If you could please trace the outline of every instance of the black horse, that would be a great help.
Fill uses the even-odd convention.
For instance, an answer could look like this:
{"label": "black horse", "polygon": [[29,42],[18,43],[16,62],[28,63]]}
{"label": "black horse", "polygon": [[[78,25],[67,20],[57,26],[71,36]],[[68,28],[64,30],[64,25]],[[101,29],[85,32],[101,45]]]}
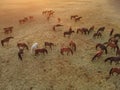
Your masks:
{"label": "black horse", "polygon": [[109,57],[105,59],[104,62],[110,61],[110,64],[112,64],[112,62],[116,62],[114,63],[118,64],[120,60],[120,57]]}

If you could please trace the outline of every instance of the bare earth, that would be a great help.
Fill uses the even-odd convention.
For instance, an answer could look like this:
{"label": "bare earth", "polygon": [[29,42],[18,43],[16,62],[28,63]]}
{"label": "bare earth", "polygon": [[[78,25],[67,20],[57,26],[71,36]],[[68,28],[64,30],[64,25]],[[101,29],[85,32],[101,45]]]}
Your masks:
{"label": "bare earth", "polygon": [[[107,79],[109,74],[109,70],[113,67],[120,67],[120,65],[114,65],[116,64],[111,65],[108,63],[105,64],[104,61],[105,58],[111,56],[115,56],[115,53],[110,49],[108,55],[104,55],[99,59],[94,62],[91,62],[91,57],[96,53],[95,47],[96,43],[108,41],[107,40],[109,37],[109,31],[113,28],[115,29],[115,33],[120,33],[120,15],[119,10],[120,8],[118,2],[116,3],[117,0],[19,0],[21,1],[15,0],[1,0],[0,3],[0,40],[8,36],[3,33],[3,27],[14,26],[14,32],[10,36],[16,37],[12,40],[11,40],[8,46],[2,47],[0,44],[0,90],[58,90],[120,90],[120,76],[113,76],[109,79]],[[44,41],[53,42],[58,46],[54,47],[52,51],[50,49],[48,55],[40,55],[36,57],[26,50],[22,62],[18,59],[17,55],[18,49],[16,45],[18,41],[23,41],[28,43],[30,48],[33,43],[38,42],[40,48],[44,47]],[[96,31],[100,26],[105,26],[106,28],[104,32],[104,36],[100,39],[93,39],[92,34],[88,36],[83,35],[74,33],[70,38],[63,38],[63,32],[68,30],[69,26],[72,26],[75,31],[79,27],[86,27],[88,28],[94,24]],[[63,43],[67,44],[71,40],[75,41],[77,45],[77,49],[76,53],[72,56],[72,55],[67,56],[67,55],[62,56],[60,53],[60,48]],[[56,12],[54,17],[48,23],[45,18],[41,13],[44,10],[48,10],[51,9]],[[24,17],[32,14],[35,18],[34,22],[30,22],[23,25],[19,25],[18,20]],[[52,31],[52,26],[57,23],[57,17],[60,17],[62,20],[62,24],[66,25],[56,32]],[[70,20],[70,15],[75,15],[73,14],[77,14],[83,17],[79,23],[75,23]]]}

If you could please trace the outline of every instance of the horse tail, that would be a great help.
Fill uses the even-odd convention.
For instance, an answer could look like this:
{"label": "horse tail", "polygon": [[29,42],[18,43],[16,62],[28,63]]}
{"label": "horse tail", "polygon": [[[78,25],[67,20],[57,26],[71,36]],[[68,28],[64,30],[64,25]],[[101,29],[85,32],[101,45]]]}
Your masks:
{"label": "horse tail", "polygon": [[110,77],[111,76],[113,69],[112,67],[109,72]]}
{"label": "horse tail", "polygon": [[4,46],[3,40],[1,40],[1,45]]}
{"label": "horse tail", "polygon": [[29,47],[25,44],[26,49],[29,50]]}
{"label": "horse tail", "polygon": [[18,52],[18,57],[22,62],[22,56],[20,52]]}

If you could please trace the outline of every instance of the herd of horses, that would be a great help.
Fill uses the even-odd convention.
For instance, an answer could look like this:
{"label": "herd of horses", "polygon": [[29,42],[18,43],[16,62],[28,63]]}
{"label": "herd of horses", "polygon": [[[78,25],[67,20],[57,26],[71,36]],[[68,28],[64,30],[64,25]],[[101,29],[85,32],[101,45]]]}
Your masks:
{"label": "herd of horses", "polygon": [[[119,64],[120,58],[120,51],[118,43],[120,38],[120,34],[119,33],[113,34],[114,33],[114,29],[113,28],[110,32],[109,37],[110,35],[110,37],[107,42],[101,43],[96,44],[96,49],[97,51],[95,55],[93,56],[91,61],[93,62],[96,59],[101,57],[104,53],[105,51],[105,54],[108,54],[108,48],[110,47],[115,50],[113,51],[116,52],[116,56],[114,57],[109,57],[104,60],[104,62],[106,62],[110,61],[110,64],[112,64],[112,62],[116,62],[114,63]],[[64,37],[68,36],[70,37],[72,33],[80,34],[79,33],[79,32],[83,35],[91,35],[89,34],[93,33],[93,38],[94,38],[98,39],[102,37],[105,30],[105,27],[100,27],[96,32],[95,30],[95,26],[91,26],[90,28],[84,28],[86,27],[81,28],[77,28],[77,30],[75,31],[73,30],[71,26],[70,27],[67,32],[66,30],[63,34]],[[35,43],[31,46],[31,53],[35,55],[36,56],[38,56],[41,52],[44,55],[48,54],[50,48],[52,50],[54,46],[57,46],[54,43],[50,42],[44,42],[44,46],[43,48],[39,48],[39,44],[37,42]],[[72,56],[75,51],[76,53],[76,47],[77,49],[76,43],[72,40],[71,40],[68,45],[69,46],[65,46],[63,45],[60,49],[60,54],[63,55],[66,53],[67,55],[71,54]],[[23,60],[24,50],[27,49],[25,50],[30,50],[28,45],[24,42],[19,42],[18,41],[17,46],[19,50],[18,53],[18,57],[21,61]],[[52,16],[53,18],[53,16],[55,12],[56,11],[51,10],[47,10],[42,12],[42,15],[46,16],[48,21],[49,21]],[[1,40],[1,44],[4,48],[6,42],[7,46],[9,42],[12,39],[14,39],[14,37],[10,36],[8,37],[7,37]],[[34,19],[33,15],[28,17],[24,17],[24,18],[19,20],[19,24],[23,24],[29,21]],[[114,72],[117,72],[115,73],[120,74],[120,68],[111,68],[110,72],[109,70],[109,75],[113,75]],[[5,34],[7,34],[12,33],[13,29],[13,26],[9,26],[11,27],[3,28]],[[75,22],[81,21],[79,20],[83,17],[77,15],[73,15],[71,16],[70,17],[71,20],[75,20]],[[61,27],[65,25],[60,24],[61,19],[59,17],[58,20],[59,23],[54,25],[53,27],[53,31],[57,31],[56,30],[57,27]],[[99,51],[98,49],[99,47]]]}

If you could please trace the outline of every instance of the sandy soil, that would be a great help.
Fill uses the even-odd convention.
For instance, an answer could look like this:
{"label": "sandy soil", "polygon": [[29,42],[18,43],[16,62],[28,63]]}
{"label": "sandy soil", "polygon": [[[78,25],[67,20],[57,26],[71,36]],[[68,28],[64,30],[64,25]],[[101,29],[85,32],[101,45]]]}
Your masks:
{"label": "sandy soil", "polygon": [[[94,62],[91,62],[91,57],[96,53],[95,47],[96,43],[101,42],[106,42],[109,37],[109,31],[113,28],[115,29],[115,33],[120,33],[120,29],[119,22],[120,24],[119,2],[116,3],[117,0],[43,0],[28,0],[19,0],[21,1],[13,0],[2,0],[0,3],[0,40],[8,36],[12,36],[16,37],[12,40],[11,40],[8,46],[2,47],[0,44],[0,90],[120,90],[120,76],[113,76],[107,80],[109,74],[109,70],[113,67],[120,67],[120,65],[114,65],[116,64],[111,65],[108,63],[105,64],[104,61],[105,58],[111,56],[115,56],[115,53],[111,50],[109,50],[109,54],[107,55],[104,54],[102,57]],[[44,41],[53,42],[57,45],[52,50],[48,49],[49,53],[48,55],[40,55],[36,57],[30,53],[30,51],[25,50],[25,53],[23,57],[23,61],[18,60],[17,54],[18,50],[16,44],[20,41],[27,42],[30,48],[33,43],[38,42],[39,44],[39,48],[44,47]],[[72,26],[75,31],[79,27],[86,27],[88,28],[94,24],[96,31],[99,27],[104,26],[106,27],[104,35],[101,39],[93,39],[92,34],[87,36],[79,34],[74,34],[69,38],[63,38],[63,32],[68,30],[69,26]],[[72,56],[72,55],[67,56],[67,55],[62,56],[60,53],[60,48],[63,43],[67,44],[71,40],[75,41],[77,45],[77,49],[76,53]],[[55,16],[48,23],[45,17],[41,15],[42,10],[47,10],[51,9],[55,11]],[[18,20],[24,17],[31,15],[35,16],[35,20],[27,23],[23,25],[19,25]],[[55,32],[52,30],[52,26],[57,23],[57,19],[59,16],[62,20],[62,25],[66,25],[59,30]],[[77,14],[83,17],[83,18],[80,22],[76,23],[70,20],[70,15],[75,15],[73,14]],[[3,32],[3,27],[14,26],[14,32],[9,35],[5,35]]]}

